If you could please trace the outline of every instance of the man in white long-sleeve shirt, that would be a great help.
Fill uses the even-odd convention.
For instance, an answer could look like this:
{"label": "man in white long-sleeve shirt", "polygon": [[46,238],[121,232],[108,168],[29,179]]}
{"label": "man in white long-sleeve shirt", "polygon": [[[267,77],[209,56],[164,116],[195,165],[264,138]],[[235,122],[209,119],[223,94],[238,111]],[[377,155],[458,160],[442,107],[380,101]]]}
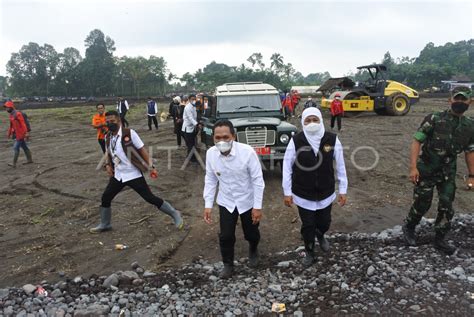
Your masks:
{"label": "man in white long-sleeve shirt", "polygon": [[[306,255],[302,263],[306,268],[314,262],[314,250],[315,238],[317,238],[321,248],[326,253],[329,249],[329,243],[324,236],[330,227],[332,203],[336,200],[335,186],[336,182],[335,173],[339,182],[339,193],[338,202],[342,207],[346,202],[346,194],[348,184],[341,143],[335,134],[325,131],[322,116],[318,109],[311,107],[303,111],[301,120],[303,131],[294,136],[287,147],[283,163],[283,174],[282,185],[285,197],[284,202],[286,206],[291,206],[294,202],[297,206],[302,223],[301,231],[304,241]],[[334,171],[334,160],[336,164],[336,171]]]}
{"label": "man in white long-sleeve shirt", "polygon": [[123,127],[127,127],[130,125],[129,124],[125,117],[126,117],[126,115],[129,110],[129,105],[127,100],[120,96],[118,97],[117,106],[117,112],[119,113],[121,121]]}
{"label": "man in white long-sleeve shirt", "polygon": [[218,185],[219,191],[217,197],[220,215],[220,230],[219,239],[224,268],[221,274],[221,278],[230,278],[233,273],[235,234],[236,224],[240,214],[245,239],[249,242],[249,267],[256,267],[258,263],[258,244],[260,239],[259,224],[262,214],[262,208],[263,194],[265,186],[260,162],[254,150],[249,146],[235,141],[236,137],[235,130],[231,122],[227,120],[220,120],[214,126],[214,146],[207,151],[206,160],[206,170],[204,194],[205,205],[204,218],[207,223],[211,224],[211,213]]}
{"label": "man in white long-sleeve shirt", "polygon": [[[183,114],[183,121],[182,130],[185,141],[187,148],[187,153],[188,157],[195,147],[196,143],[196,137],[199,124],[197,120],[197,113],[195,105],[196,103],[196,96],[192,93],[188,98],[189,102],[186,105]],[[192,155],[191,162],[197,162],[196,156]]]}

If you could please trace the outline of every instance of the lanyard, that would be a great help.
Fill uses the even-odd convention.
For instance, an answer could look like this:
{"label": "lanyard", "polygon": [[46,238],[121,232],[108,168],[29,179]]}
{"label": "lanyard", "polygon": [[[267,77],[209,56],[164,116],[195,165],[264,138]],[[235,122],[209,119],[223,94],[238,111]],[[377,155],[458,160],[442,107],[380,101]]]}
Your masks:
{"label": "lanyard", "polygon": [[118,138],[119,140],[119,135],[117,134],[116,136],[112,136],[113,140],[111,140],[111,144],[112,154],[115,155],[115,151],[117,144]]}

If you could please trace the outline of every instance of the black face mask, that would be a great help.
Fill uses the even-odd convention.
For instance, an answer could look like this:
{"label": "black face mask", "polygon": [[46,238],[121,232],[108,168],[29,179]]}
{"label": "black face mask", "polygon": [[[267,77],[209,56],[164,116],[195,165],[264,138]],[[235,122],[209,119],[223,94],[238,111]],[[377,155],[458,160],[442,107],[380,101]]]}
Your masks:
{"label": "black face mask", "polygon": [[117,123],[112,123],[108,122],[107,125],[108,129],[112,132],[114,132],[118,131],[118,127],[119,128]]}
{"label": "black face mask", "polygon": [[7,110],[8,113],[12,113],[13,111],[13,109],[9,108]]}
{"label": "black face mask", "polygon": [[451,104],[451,108],[453,112],[457,114],[461,114],[465,112],[469,107],[469,105],[463,102],[454,102]]}

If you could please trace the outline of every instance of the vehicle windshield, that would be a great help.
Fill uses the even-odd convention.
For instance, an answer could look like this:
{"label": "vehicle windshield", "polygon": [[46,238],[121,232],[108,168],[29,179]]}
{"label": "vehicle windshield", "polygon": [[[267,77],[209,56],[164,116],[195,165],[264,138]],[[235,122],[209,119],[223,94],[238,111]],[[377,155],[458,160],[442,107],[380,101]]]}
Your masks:
{"label": "vehicle windshield", "polygon": [[217,100],[218,106],[218,111],[224,113],[235,112],[258,111],[279,111],[281,107],[280,99],[278,95],[242,95],[238,96],[219,96]]}

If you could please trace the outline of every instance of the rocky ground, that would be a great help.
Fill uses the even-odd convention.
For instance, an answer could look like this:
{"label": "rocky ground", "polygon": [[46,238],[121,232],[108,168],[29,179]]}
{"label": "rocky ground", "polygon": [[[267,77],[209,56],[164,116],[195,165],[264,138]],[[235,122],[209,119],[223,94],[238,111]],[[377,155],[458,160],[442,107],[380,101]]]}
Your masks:
{"label": "rocky ground", "polygon": [[260,268],[256,270],[248,269],[245,258],[236,262],[236,275],[230,280],[220,280],[218,276],[222,263],[210,263],[202,259],[182,267],[157,273],[146,271],[137,263],[131,263],[130,271],[121,271],[108,276],[90,276],[68,277],[59,272],[61,280],[53,285],[44,280],[40,285],[27,284],[20,288],[10,288],[0,289],[0,315],[36,316],[94,316],[110,314],[114,316],[162,315],[171,316],[198,315],[207,314],[228,316],[237,315],[271,315],[273,303],[282,303],[286,305],[286,312],[299,316],[347,314],[362,315],[372,314],[395,315],[412,315],[471,316],[474,312],[474,215],[464,214],[453,219],[453,229],[449,238],[458,248],[454,255],[446,256],[435,251],[430,243],[433,237],[432,220],[423,220],[418,229],[419,247],[406,247],[401,239],[401,227],[397,226],[377,233],[335,233],[329,236],[333,248],[327,256],[318,251],[318,262],[309,269],[303,270],[300,263],[302,247],[274,254],[263,254]]}

